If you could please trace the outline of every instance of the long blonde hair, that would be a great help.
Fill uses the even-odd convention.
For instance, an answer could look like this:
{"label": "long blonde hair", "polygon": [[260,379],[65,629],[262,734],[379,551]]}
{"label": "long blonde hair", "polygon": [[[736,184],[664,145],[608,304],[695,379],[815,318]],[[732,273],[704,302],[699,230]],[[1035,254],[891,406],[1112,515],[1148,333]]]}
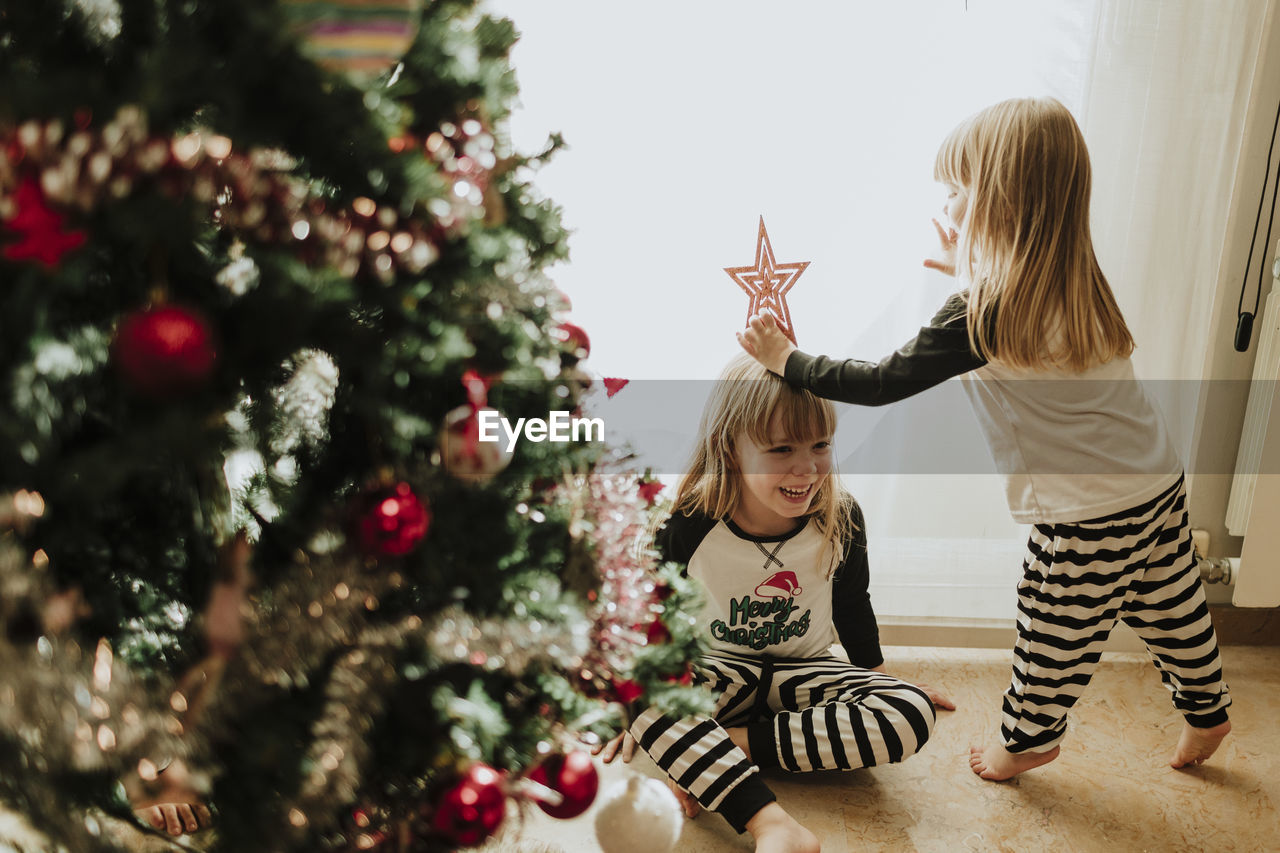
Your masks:
{"label": "long blonde hair", "polygon": [[[793,387],[745,354],[739,354],[724,369],[702,413],[695,450],[678,486],[673,511],[690,515],[697,511],[717,520],[730,518],[741,502],[743,486],[737,460],[737,441],[744,436],[759,445],[768,446],[778,437],[769,435],[769,427],[776,413],[787,442],[807,442],[834,433],[837,420],[833,404],[806,390]],[[838,562],[843,553],[843,543],[852,535],[851,496],[843,489],[834,465],[814,494],[807,517],[811,518],[826,542],[821,558],[832,552]]]}
{"label": "long blonde hair", "polygon": [[942,144],[935,160],[934,179],[964,190],[969,195],[958,251],[958,272],[969,284],[967,315],[971,349],[982,357],[1017,367],[1061,367],[1077,371],[1132,353],[1134,342],[1094,254],[1089,225],[1091,170],[1084,138],[1070,111],[1053,98],[1010,99],[983,110],[957,126]]}

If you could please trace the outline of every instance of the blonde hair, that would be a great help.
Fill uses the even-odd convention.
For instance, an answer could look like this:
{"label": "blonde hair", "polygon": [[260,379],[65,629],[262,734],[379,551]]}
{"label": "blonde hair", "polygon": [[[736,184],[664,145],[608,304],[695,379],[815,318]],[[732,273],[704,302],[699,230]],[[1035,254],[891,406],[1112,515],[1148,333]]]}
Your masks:
{"label": "blonde hair", "polygon": [[979,356],[1021,368],[1065,367],[1076,372],[1133,352],[1133,340],[1094,254],[1089,225],[1091,170],[1084,138],[1071,113],[1053,98],[1009,99],[981,111],[956,127],[939,148],[934,167],[935,179],[966,191],[968,199],[958,251],[958,273],[969,281],[967,313],[970,346]]}
{"label": "blonde hair", "polygon": [[[690,515],[697,512],[718,520],[730,518],[741,501],[743,488],[737,460],[737,443],[742,436],[761,446],[771,446],[779,437],[768,435],[775,414],[787,442],[799,443],[834,434],[837,419],[833,404],[804,389],[795,388],[745,354],[738,355],[724,369],[704,409],[698,431],[697,443],[686,471],[678,484],[673,511]],[[820,560],[833,553],[832,566],[843,556],[843,543],[852,535],[852,497],[843,489],[834,465],[816,490],[806,517],[811,518],[825,541]]]}

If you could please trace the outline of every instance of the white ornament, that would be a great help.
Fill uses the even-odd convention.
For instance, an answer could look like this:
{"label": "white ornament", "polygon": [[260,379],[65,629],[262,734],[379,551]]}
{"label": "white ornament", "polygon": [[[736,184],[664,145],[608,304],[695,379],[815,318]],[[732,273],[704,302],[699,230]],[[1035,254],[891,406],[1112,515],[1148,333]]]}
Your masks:
{"label": "white ornament", "polygon": [[682,809],[676,797],[664,782],[648,777],[634,775],[624,781],[615,782],[603,792],[595,820],[595,827],[597,839],[604,853],[669,853],[674,850],[682,829]]}
{"label": "white ornament", "polygon": [[[440,436],[440,449],[443,465],[448,473],[459,480],[474,485],[482,485],[490,480],[510,464],[514,454],[513,445],[500,428],[496,430],[497,440],[480,441],[477,436],[468,437],[467,432],[473,419],[478,418],[481,413],[489,413],[491,421],[496,423],[500,417],[499,413],[491,407],[484,407],[474,411],[468,404],[456,408],[446,415],[445,424]],[[491,429],[490,437],[496,433]]]}
{"label": "white ornament", "polygon": [[301,349],[284,366],[293,369],[290,378],[272,391],[279,415],[275,436],[271,439],[272,450],[279,454],[291,453],[301,446],[316,447],[328,438],[328,414],[335,401],[339,382],[339,371],[331,356],[319,350]]}
{"label": "white ornament", "polygon": [[234,260],[216,274],[215,279],[217,283],[226,288],[234,295],[243,296],[258,283],[260,276],[259,268],[253,260],[246,255]]}

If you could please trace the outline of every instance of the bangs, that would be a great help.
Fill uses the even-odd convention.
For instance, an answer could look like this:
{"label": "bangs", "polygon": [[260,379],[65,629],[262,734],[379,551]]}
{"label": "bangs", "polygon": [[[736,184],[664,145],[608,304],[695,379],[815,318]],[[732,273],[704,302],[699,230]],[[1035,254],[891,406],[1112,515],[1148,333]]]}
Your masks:
{"label": "bangs", "polygon": [[952,130],[940,146],[935,158],[934,171],[934,181],[966,188],[970,187],[970,171],[965,152],[971,121],[966,121]]}
{"label": "bangs", "polygon": [[[808,391],[792,389],[780,383],[776,387],[778,391],[770,407],[767,417],[754,419],[748,423],[746,431],[753,442],[761,446],[770,446],[780,437],[788,443],[798,444],[829,437],[835,432],[836,420],[834,406],[828,401],[820,398]],[[770,433],[771,428],[781,431],[781,436]]]}
{"label": "bangs", "polygon": [[[737,444],[742,438],[766,449],[777,442],[795,445],[832,438],[837,422],[835,405],[807,391],[794,387],[744,353],[729,361],[703,411],[698,438],[689,465],[678,486],[673,512],[686,514],[703,513],[715,519],[731,518],[738,509],[743,493],[742,472],[737,469]],[[817,486],[805,517],[811,517],[825,544],[814,565],[828,578],[839,562],[854,528],[851,511],[852,501],[842,487],[833,457],[831,466]]]}

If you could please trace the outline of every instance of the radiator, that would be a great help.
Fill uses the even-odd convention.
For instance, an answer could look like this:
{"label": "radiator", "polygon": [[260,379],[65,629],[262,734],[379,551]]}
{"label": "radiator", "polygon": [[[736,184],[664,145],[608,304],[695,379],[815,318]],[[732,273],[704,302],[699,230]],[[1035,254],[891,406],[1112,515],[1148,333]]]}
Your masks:
{"label": "radiator", "polygon": [[1234,536],[1245,536],[1248,529],[1273,402],[1275,384],[1280,381],[1280,256],[1272,267],[1275,280],[1254,330],[1258,338],[1258,347],[1226,517],[1227,530]]}

